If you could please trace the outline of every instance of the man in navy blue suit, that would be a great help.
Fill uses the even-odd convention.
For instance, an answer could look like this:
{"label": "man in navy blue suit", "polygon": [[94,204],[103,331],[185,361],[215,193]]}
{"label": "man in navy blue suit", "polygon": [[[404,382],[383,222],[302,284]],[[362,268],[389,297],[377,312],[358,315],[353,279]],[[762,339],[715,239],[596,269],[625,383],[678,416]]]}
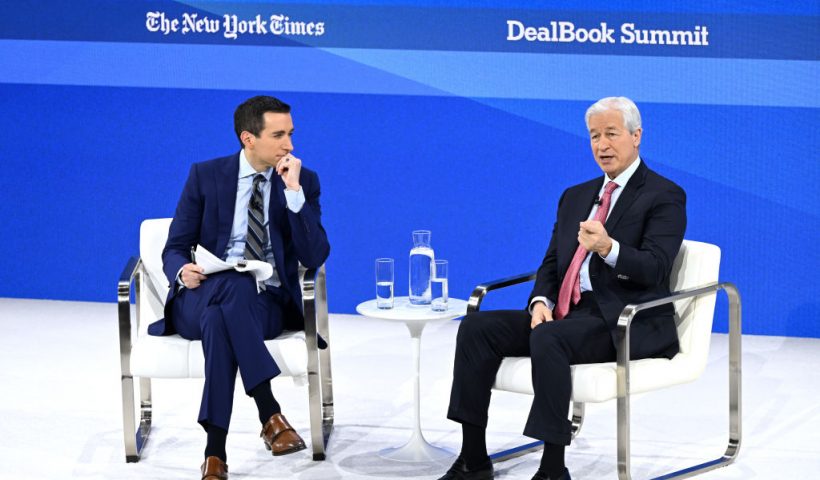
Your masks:
{"label": "man in navy blue suit", "polygon": [[[293,155],[292,137],[294,129],[289,105],[269,96],[257,96],[247,100],[235,110],[234,127],[241,146],[239,153],[192,165],[178,204],[163,253],[163,269],[172,287],[165,306],[165,319],[151,325],[148,332],[154,335],[178,334],[187,339],[201,340],[205,359],[205,383],[198,420],[207,433],[205,460],[201,468],[204,480],[224,480],[228,478],[225,444],[231,416],[236,375],[240,371],[245,392],[254,399],[258,409],[264,444],[275,455],[284,455],[304,449],[306,444],[286,420],[271,390],[270,380],[281,372],[264,345],[264,340],[276,338],[284,329],[303,328],[302,299],[298,276],[298,263],[308,268],[319,268],[329,255],[329,243],[321,222],[319,177]],[[206,276],[196,262],[192,248],[199,244],[231,264],[254,258],[273,265],[273,276],[259,286],[252,275],[231,270]]]}
{"label": "man in navy blue suit", "polygon": [[[534,397],[524,434],[545,442],[540,466],[532,480],[570,480],[570,474],[564,463],[564,451],[572,436],[568,412],[571,395],[571,365],[616,361],[614,338],[618,317],[625,306],[657,299],[669,295],[669,276],[684,236],[686,225],[685,193],[678,185],[650,170],[639,154],[642,132],[640,112],[632,101],[624,97],[608,97],[590,106],[585,115],[593,156],[604,175],[566,189],[558,202],[557,215],[547,252],[539,268],[526,310],[484,311],[468,315],[460,324],[456,345],[453,383],[447,417],[462,424],[463,441],[460,455],[441,480],[492,480],[494,471],[486,450],[485,435],[492,386],[503,357],[531,356]],[[678,351],[678,339],[671,304],[642,311],[633,320],[629,347],[633,358],[661,357],[672,358]]]}

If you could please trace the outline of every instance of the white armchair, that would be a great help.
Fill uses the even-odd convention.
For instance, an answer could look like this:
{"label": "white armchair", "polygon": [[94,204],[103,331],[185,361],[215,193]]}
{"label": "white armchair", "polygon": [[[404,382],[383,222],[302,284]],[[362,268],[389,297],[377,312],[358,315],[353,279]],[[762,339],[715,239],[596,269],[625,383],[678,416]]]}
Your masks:
{"label": "white armchair", "polygon": [[[617,437],[618,475],[621,480],[630,479],[630,396],[696,380],[705,369],[710,346],[712,323],[717,291],[725,290],[729,299],[729,420],[729,443],[722,457],[659,477],[665,479],[688,477],[732,463],[738,454],[741,440],[741,307],[737,288],[731,283],[718,283],[720,249],[715,245],[685,240],[674,263],[670,279],[670,287],[673,292],[669,297],[642,304],[626,306],[619,318],[617,329],[617,362],[576,365],[572,367],[572,412],[573,438],[578,434],[583,423],[584,403],[617,400]],[[642,310],[670,302],[675,302],[677,331],[680,343],[680,351],[673,359],[657,358],[628,361],[630,325],[635,314]],[[496,377],[494,389],[533,395],[530,357],[511,357],[503,360]],[[536,279],[534,272],[478,285],[469,300],[468,312],[477,311],[487,292]],[[543,443],[539,441],[490,455],[493,461],[500,461],[542,448]]]}
{"label": "white armchair", "polygon": [[[119,325],[124,442],[127,462],[137,462],[150,433],[152,404],[151,395],[151,378],[204,378],[204,358],[200,341],[190,341],[175,335],[160,337],[147,335],[147,326],[164,315],[163,310],[169,286],[162,269],[161,253],[167,238],[171,218],[145,220],[140,226],[140,257],[131,257],[120,277],[118,285],[118,315]],[[291,377],[296,385],[308,385],[311,438],[314,460],[324,460],[326,445],[333,427],[333,402],[330,348],[319,350],[317,344],[317,333],[330,344],[325,271],[324,266],[319,269],[300,269],[305,325],[305,331],[287,331],[275,339],[264,342],[281,370],[281,377]],[[140,419],[137,425],[134,380],[139,377],[139,403]],[[132,296],[136,307],[132,317]]]}

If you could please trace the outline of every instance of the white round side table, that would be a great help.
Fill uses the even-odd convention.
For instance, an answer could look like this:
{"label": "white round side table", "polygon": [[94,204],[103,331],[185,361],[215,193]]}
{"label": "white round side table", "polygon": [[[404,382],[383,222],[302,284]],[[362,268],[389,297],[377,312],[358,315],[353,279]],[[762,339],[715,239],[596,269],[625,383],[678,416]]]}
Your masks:
{"label": "white round side table", "polygon": [[408,297],[395,297],[393,309],[379,309],[376,305],[376,299],[360,303],[356,308],[358,313],[367,317],[391,321],[399,321],[404,323],[409,330],[412,341],[415,371],[414,382],[414,429],[411,437],[406,444],[400,447],[384,449],[380,452],[380,456],[394,460],[412,462],[439,460],[454,456],[452,452],[432,445],[427,442],[422,434],[420,422],[420,338],[424,328],[428,322],[440,320],[451,320],[466,314],[467,301],[452,298],[448,299],[448,311],[432,311],[430,305],[411,305]]}

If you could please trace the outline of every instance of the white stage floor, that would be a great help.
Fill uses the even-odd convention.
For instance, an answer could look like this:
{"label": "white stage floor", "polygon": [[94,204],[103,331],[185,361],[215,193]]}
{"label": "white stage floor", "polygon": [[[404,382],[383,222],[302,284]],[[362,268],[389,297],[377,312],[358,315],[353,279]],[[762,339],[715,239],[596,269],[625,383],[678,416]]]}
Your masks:
{"label": "white stage floor", "polygon": [[[154,410],[152,434],[139,464],[124,463],[116,304],[0,299],[0,479],[198,479],[205,436],[196,421],[202,380],[157,380],[153,381]],[[253,402],[238,390],[228,446],[231,479],[436,479],[451,463],[400,463],[379,458],[378,450],[403,444],[410,436],[412,412],[412,374],[410,337],[402,325],[350,315],[331,315],[331,328],[335,407],[335,429],[329,445],[328,460],[314,463],[308,450],[275,459],[263,448]],[[743,439],[739,459],[731,466],[700,476],[705,479],[820,479],[820,339],[743,336]],[[647,478],[721,456],[727,440],[727,336],[715,333],[708,371],[695,383],[633,399],[633,478]],[[451,377],[453,348],[458,322],[450,321],[430,324],[422,336],[421,393],[422,429],[429,442],[457,452],[460,444],[460,426],[445,419]],[[567,451],[567,462],[574,479],[617,479],[615,448],[615,403],[588,406],[583,432]],[[493,451],[528,442],[521,434],[531,399],[517,395],[496,392],[491,406],[488,445]],[[274,381],[274,391],[291,423],[308,441],[307,389],[284,379]],[[540,451],[496,465],[496,479],[530,479],[538,466]]]}

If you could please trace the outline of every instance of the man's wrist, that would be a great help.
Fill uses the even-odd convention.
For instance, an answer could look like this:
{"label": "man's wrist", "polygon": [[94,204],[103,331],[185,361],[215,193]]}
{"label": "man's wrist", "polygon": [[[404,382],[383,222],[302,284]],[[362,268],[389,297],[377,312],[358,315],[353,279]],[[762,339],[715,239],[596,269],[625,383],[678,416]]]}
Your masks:
{"label": "man's wrist", "polygon": [[295,213],[299,213],[304,205],[306,200],[305,198],[304,191],[301,187],[297,191],[292,190],[286,186],[287,187],[283,190],[286,200],[288,209]]}
{"label": "man's wrist", "polygon": [[541,303],[546,306],[547,310],[551,311],[554,307],[554,303],[544,296],[536,296],[531,299],[528,306],[528,312],[532,315],[536,303]]}
{"label": "man's wrist", "polygon": [[606,246],[598,252],[600,256],[604,258],[608,256],[612,249],[613,244],[611,239],[608,239],[608,245]]}

